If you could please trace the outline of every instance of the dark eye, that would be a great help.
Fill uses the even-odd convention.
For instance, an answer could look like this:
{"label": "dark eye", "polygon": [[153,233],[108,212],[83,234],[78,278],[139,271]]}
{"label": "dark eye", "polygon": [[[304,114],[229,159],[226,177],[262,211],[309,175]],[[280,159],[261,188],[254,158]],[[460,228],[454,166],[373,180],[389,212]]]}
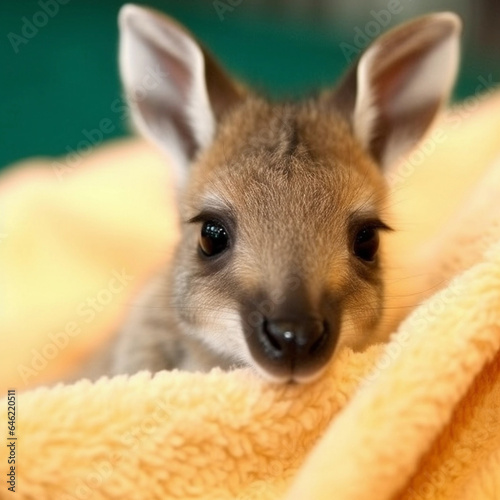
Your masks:
{"label": "dark eye", "polygon": [[220,223],[213,221],[205,221],[202,227],[199,241],[199,245],[201,250],[204,255],[210,257],[219,254],[227,248],[229,239],[225,228]]}
{"label": "dark eye", "polygon": [[354,240],[353,251],[354,255],[360,259],[367,262],[373,262],[379,247],[379,232],[377,227],[369,226],[364,226],[357,232]]}

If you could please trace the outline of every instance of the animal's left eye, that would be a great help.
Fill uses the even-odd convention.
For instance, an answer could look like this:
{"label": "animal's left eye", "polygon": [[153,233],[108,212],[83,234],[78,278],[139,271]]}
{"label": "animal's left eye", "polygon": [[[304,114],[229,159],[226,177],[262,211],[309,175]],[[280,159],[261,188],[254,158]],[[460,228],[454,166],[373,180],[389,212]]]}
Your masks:
{"label": "animal's left eye", "polygon": [[355,236],[353,247],[353,254],[360,259],[366,262],[374,262],[379,246],[379,233],[378,228],[372,225],[368,225],[359,229]]}
{"label": "animal's left eye", "polygon": [[199,242],[199,246],[203,254],[208,257],[214,256],[222,252],[228,247],[229,239],[226,229],[219,223],[214,221],[206,221],[202,227]]}

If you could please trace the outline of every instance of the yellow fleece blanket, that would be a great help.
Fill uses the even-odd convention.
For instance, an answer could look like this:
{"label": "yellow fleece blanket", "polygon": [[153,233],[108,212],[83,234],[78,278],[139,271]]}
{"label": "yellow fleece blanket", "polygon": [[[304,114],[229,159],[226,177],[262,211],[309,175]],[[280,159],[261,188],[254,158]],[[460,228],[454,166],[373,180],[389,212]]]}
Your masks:
{"label": "yellow fleece blanket", "polygon": [[0,176],[0,383],[3,397],[0,401],[0,498],[35,499],[286,499],[291,500],[500,499],[500,172],[500,96],[473,100],[443,116],[420,146],[391,172],[395,233],[385,242],[388,278],[386,315],[380,335],[395,331],[387,345],[377,345],[361,353],[342,350],[321,379],[306,386],[276,386],[265,382],[249,370],[203,374],[166,372],[54,386],[34,388],[70,375],[115,330],[144,281],[167,260],[178,228],[169,199],[169,180],[165,162],[151,147],[139,140],[121,141],[69,159],[29,161]]}

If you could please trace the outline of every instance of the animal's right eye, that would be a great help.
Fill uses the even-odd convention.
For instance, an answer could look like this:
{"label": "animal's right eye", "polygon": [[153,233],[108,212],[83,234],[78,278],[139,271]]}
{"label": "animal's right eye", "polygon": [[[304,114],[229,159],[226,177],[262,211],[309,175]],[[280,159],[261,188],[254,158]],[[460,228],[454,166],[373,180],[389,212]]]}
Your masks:
{"label": "animal's right eye", "polygon": [[199,242],[199,246],[203,254],[208,257],[211,257],[221,253],[229,246],[229,238],[226,229],[219,223],[215,221],[207,221],[203,223],[200,235]]}
{"label": "animal's right eye", "polygon": [[370,225],[367,225],[358,230],[354,240],[353,251],[354,255],[365,262],[374,262],[379,246],[379,237],[378,228]]}

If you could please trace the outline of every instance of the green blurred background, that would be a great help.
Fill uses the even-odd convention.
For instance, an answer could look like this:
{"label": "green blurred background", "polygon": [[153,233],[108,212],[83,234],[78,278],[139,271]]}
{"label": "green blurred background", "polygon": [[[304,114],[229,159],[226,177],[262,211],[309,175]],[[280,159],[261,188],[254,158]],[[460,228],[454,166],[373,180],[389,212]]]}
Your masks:
{"label": "green blurred background", "polygon": [[[370,38],[382,21],[374,21],[376,16],[389,26],[426,12],[452,10],[459,13],[465,20],[464,56],[454,100],[459,100],[478,92],[478,86],[490,85],[500,82],[500,3],[496,0],[469,1],[461,0],[384,0],[380,1],[318,0],[277,1],[247,0],[149,0],[146,5],[154,6],[175,17],[191,29],[219,58],[233,74],[272,96],[297,96],[335,81],[349,62],[345,54],[347,44],[354,48],[362,38],[361,32]],[[119,107],[121,96],[116,59],[118,35],[116,17],[123,0],[20,0],[2,2],[0,9],[0,109],[0,168],[14,161],[35,155],[58,155],[70,152],[105,118],[113,123],[103,135],[103,141],[131,133]],[[397,6],[397,14],[383,15],[390,5]]]}

